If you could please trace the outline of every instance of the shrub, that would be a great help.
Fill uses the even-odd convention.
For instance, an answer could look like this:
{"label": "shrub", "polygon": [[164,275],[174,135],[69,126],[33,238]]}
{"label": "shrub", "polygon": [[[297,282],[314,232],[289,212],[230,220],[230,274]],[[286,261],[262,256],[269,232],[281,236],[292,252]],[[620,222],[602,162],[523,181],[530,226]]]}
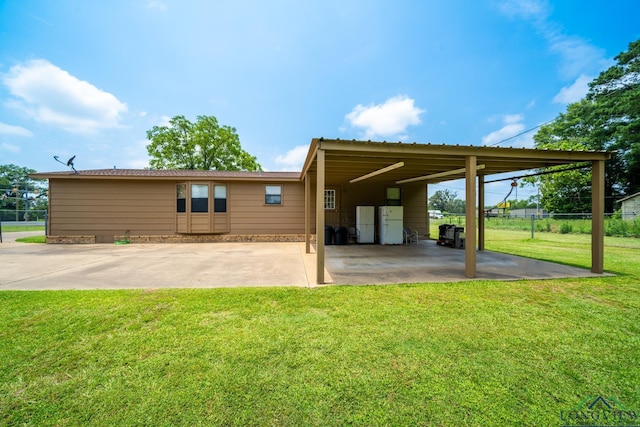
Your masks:
{"label": "shrub", "polygon": [[560,227],[560,233],[563,234],[567,234],[572,232],[573,230],[573,229],[572,225],[566,222],[563,222]]}

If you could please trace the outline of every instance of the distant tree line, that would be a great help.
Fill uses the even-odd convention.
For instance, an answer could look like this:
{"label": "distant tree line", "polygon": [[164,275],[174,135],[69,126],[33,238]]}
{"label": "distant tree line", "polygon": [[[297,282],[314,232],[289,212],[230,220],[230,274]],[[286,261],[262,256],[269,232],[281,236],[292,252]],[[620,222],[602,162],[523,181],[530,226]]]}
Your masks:
{"label": "distant tree line", "polygon": [[38,211],[45,211],[48,209],[47,186],[45,180],[35,180],[30,178],[29,174],[37,172],[35,170],[10,164],[5,165],[0,165],[0,219],[5,220],[17,220],[21,221],[25,219],[25,213],[31,210]]}

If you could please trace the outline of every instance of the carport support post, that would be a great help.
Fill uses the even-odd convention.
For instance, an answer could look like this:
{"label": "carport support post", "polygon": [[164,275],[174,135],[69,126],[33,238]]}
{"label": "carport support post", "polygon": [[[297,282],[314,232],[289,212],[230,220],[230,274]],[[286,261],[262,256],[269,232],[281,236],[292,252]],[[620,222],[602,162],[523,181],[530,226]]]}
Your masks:
{"label": "carport support post", "polygon": [[427,206],[426,207],[427,210],[426,215],[426,237],[428,241],[430,238],[430,224],[429,203],[429,193],[428,184],[425,184],[426,202]]}
{"label": "carport support post", "polygon": [[594,273],[603,274],[603,267],[604,227],[604,202],[605,196],[604,192],[605,176],[604,160],[592,161],[592,241],[591,245],[592,255],[592,266],[591,271]]}
{"label": "carport support post", "polygon": [[484,180],[484,175],[479,175],[478,178],[478,250],[482,252],[485,248],[485,236],[484,207],[485,203]]}
{"label": "carport support post", "polygon": [[324,283],[325,246],[324,248],[325,238],[325,231],[324,224],[325,220],[324,201],[325,173],[325,151],[319,148],[316,155],[317,168],[316,191],[316,247],[317,269],[317,283],[320,284]]}
{"label": "carport support post", "polygon": [[476,186],[477,160],[476,156],[470,155],[465,157],[466,204],[465,244],[465,276],[468,278],[476,278]]}
{"label": "carport support post", "polygon": [[304,180],[304,194],[305,200],[304,204],[305,216],[305,253],[310,254],[310,216],[311,212],[310,193],[310,177],[308,173]]}

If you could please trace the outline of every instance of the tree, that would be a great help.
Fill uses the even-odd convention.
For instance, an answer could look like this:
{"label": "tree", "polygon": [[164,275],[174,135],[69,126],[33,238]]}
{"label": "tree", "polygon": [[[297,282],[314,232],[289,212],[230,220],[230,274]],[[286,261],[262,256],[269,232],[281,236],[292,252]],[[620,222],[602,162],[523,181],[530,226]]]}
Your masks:
{"label": "tree", "polygon": [[7,165],[0,165],[0,213],[1,211],[0,219],[5,220],[20,220],[24,219],[25,207],[25,202],[27,205],[27,210],[32,209],[47,210],[46,183],[44,180],[34,180],[29,177],[29,173],[35,173],[35,170],[24,167],[20,167],[12,164]]}
{"label": "tree", "polygon": [[256,158],[242,149],[236,129],[229,126],[219,126],[217,119],[212,116],[198,116],[196,122],[192,123],[183,116],[175,116],[169,122],[169,126],[155,126],[147,132],[147,139],[151,141],[147,146],[147,151],[151,158],[150,165],[152,169],[220,170],[235,171],[260,171],[261,167]]}
{"label": "tree", "polygon": [[[615,57],[616,64],[603,72],[589,84],[590,88],[585,99],[568,105],[566,112],[561,114],[551,123],[541,127],[534,138],[536,148],[559,149],[603,150],[613,151],[612,159],[606,163],[605,192],[605,208],[609,213],[614,210],[614,200],[626,194],[631,194],[640,191],[640,39],[629,44],[629,49]],[[582,212],[591,210],[591,172],[588,168],[583,170],[544,175],[526,180],[540,186],[542,205],[548,210],[558,212]]]}
{"label": "tree", "polygon": [[514,209],[525,209],[536,208],[536,195],[532,195],[526,199],[519,199],[521,200],[511,199],[506,202],[509,204],[509,209],[513,210]]}
{"label": "tree", "polygon": [[458,214],[462,214],[466,213],[466,204],[464,200],[456,198],[453,202],[448,211],[448,212]]}
{"label": "tree", "polygon": [[[431,209],[438,210],[445,212],[456,213],[464,213],[464,202],[457,199],[457,193],[446,190],[438,190],[429,198],[429,202]],[[462,211],[460,212],[460,205],[462,205]]]}

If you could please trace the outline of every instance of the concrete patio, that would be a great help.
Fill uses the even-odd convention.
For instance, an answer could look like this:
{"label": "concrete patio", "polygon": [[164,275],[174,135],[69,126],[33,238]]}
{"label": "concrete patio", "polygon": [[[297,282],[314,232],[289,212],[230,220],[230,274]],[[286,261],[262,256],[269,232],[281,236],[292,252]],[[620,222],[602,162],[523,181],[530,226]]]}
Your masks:
{"label": "concrete patio", "polygon": [[[194,288],[272,286],[316,287],[315,253],[305,254],[304,243],[239,243],[143,244],[118,245],[108,244],[74,245],[49,245],[16,243],[14,239],[27,233],[4,233],[4,243],[0,244],[0,290],[94,289],[163,288]],[[450,282],[466,280],[464,274],[464,250],[437,246],[435,241],[420,241],[419,244],[391,246],[369,245],[326,246],[326,285],[413,283],[420,282]],[[589,270],[492,252],[478,252],[478,279],[506,280],[575,277],[600,277]]]}
{"label": "concrete patio", "polygon": [[[434,240],[421,240],[419,244],[390,246],[370,245],[326,246],[326,269],[329,273],[333,284],[366,284],[373,283],[380,284],[426,282],[449,282],[466,280],[465,271],[464,250],[438,246]],[[497,280],[542,279],[574,277],[602,277],[590,270],[489,251],[479,251],[477,255],[477,279]]]}

